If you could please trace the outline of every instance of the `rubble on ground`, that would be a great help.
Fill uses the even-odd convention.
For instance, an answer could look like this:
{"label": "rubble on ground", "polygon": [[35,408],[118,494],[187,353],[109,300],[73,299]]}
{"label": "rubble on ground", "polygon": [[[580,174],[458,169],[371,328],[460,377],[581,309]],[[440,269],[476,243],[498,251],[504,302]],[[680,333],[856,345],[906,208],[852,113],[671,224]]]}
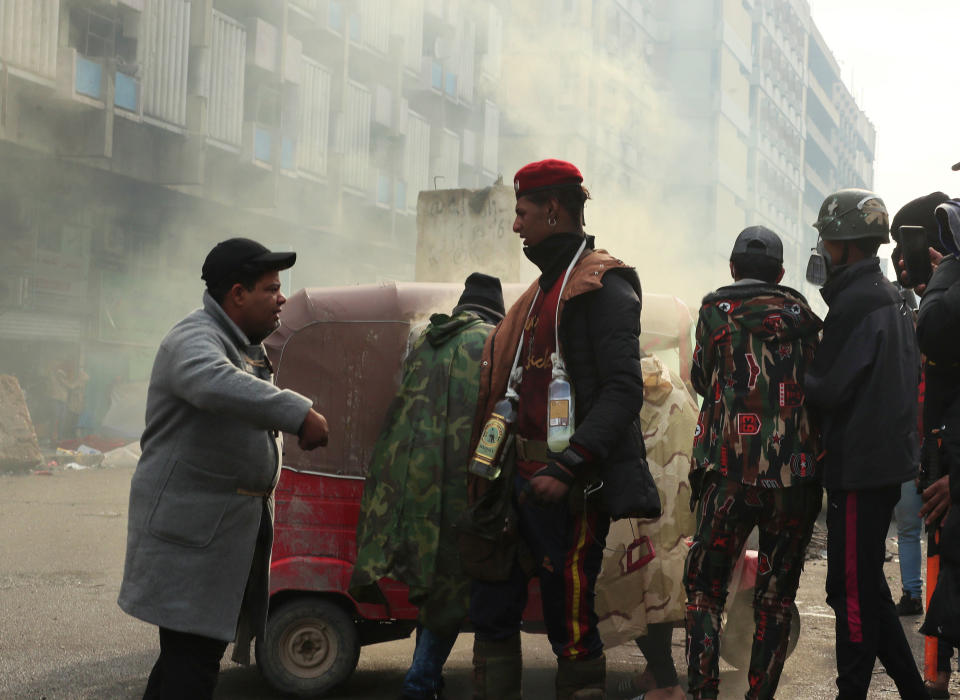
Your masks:
{"label": "rubble on ground", "polygon": [[135,441],[121,447],[111,450],[104,455],[103,462],[101,466],[105,468],[136,468],[141,452],[139,441]]}

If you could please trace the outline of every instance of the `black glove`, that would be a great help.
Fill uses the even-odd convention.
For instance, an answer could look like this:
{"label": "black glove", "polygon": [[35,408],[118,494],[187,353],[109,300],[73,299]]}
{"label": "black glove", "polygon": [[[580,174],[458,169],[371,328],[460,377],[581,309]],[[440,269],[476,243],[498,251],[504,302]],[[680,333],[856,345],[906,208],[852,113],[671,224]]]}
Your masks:
{"label": "black glove", "polygon": [[[545,466],[532,475],[531,480],[541,476],[547,476],[557,479],[569,487],[576,478],[576,469],[586,462],[585,458],[573,448],[568,446],[565,450],[559,453],[548,451],[548,456],[551,461]],[[528,480],[521,489],[528,497],[533,491]]]}
{"label": "black glove", "polygon": [[570,486],[574,480],[575,474],[557,461],[552,461],[532,475],[531,479],[543,476],[552,477],[564,483],[565,485]]}

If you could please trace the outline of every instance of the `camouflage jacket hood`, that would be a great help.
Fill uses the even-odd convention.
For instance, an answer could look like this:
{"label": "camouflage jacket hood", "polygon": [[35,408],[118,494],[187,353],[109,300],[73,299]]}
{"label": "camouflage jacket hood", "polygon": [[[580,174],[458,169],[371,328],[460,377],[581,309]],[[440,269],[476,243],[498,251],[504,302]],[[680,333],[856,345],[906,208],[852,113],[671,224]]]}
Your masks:
{"label": "camouflage jacket hood", "polygon": [[438,348],[456,337],[466,328],[482,322],[475,314],[462,312],[453,316],[440,313],[431,315],[429,324],[424,331],[424,335],[432,347]]}
{"label": "camouflage jacket hood", "polygon": [[788,287],[760,283],[723,286],[703,298],[702,307],[713,304],[721,315],[725,315],[742,330],[755,335],[764,343],[787,342],[818,332],[822,326],[822,322],[811,309],[802,294]]}
{"label": "camouflage jacket hood", "polygon": [[704,297],[700,311],[691,380],[695,388],[704,398],[695,435],[692,470],[716,470],[725,476],[765,487],[779,487],[817,479],[816,458],[819,437],[807,411],[801,381],[817,345],[821,322],[800,293],[783,286],[756,283],[725,286]]}

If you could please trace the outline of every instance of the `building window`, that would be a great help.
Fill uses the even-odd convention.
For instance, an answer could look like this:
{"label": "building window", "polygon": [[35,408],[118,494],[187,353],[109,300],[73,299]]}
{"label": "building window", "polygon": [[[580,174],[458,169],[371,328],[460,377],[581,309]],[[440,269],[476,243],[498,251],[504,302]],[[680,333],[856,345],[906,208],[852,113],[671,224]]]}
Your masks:
{"label": "building window", "polygon": [[104,7],[91,8],[74,6],[70,10],[69,37],[67,42],[83,56],[95,59],[117,59],[120,69],[136,66],[137,56],[136,38],[124,36],[122,19],[116,8]]}

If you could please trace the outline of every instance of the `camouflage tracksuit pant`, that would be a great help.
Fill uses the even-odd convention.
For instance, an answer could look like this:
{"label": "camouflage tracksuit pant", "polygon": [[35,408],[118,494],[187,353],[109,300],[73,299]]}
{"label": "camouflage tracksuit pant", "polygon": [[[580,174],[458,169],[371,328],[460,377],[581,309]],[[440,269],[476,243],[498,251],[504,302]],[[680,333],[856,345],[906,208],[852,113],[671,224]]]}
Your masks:
{"label": "camouflage tracksuit pant", "polygon": [[807,546],[822,502],[822,489],[816,484],[783,488],[761,488],[723,477],[718,472],[710,472],[705,479],[697,513],[697,529],[686,561],[684,580],[687,593],[686,638],[689,689],[694,698],[717,698],[719,689],[720,616],[725,603],[729,581],[746,539],[756,525],[759,530],[759,551],[754,603],[755,630],[748,677],[747,699],[773,698],[782,671],[790,631],[791,613]]}

